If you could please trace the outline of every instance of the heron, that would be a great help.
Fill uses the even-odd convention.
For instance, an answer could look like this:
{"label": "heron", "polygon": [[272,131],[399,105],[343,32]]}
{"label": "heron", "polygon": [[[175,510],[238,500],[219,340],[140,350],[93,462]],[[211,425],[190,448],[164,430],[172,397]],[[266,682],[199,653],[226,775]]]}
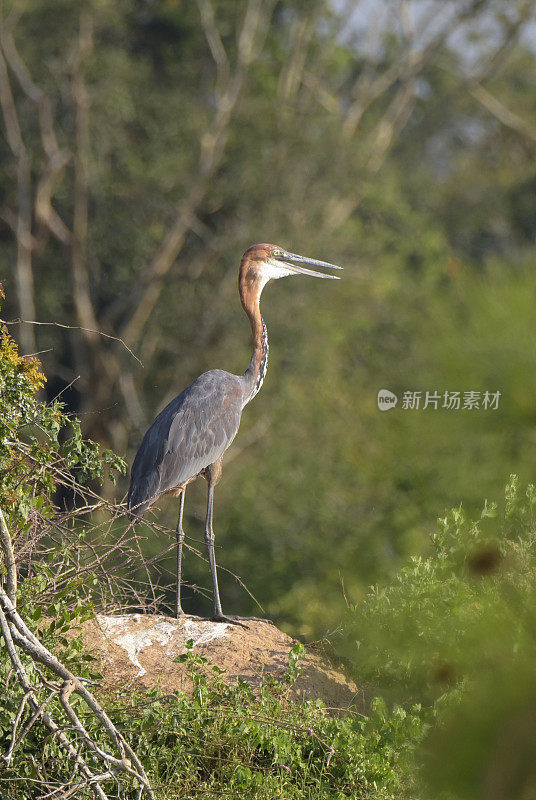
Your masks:
{"label": "heron", "polygon": [[335,275],[310,269],[304,265],[336,269],[343,269],[337,265],[291,253],[279,246],[265,243],[254,245],[247,249],[240,262],[238,284],[241,303],[251,325],[253,341],[253,350],[248,367],[241,376],[217,369],[208,371],[198,377],[160,412],[146,432],[133,462],[127,505],[134,518],[140,518],[162,495],[171,494],[179,498],[179,511],[176,535],[177,580],[176,584],[175,613],[177,618],[184,614],[181,599],[181,574],[184,537],[183,520],[186,486],[198,477],[204,477],[208,485],[204,536],[211,574],[213,599],[213,621],[235,622],[222,612],[218,583],[213,526],[214,489],[222,474],[222,458],[237,434],[243,409],[258,394],[266,375],[269,351],[267,329],[260,311],[260,299],[263,288],[269,281],[293,275],[338,279]]}

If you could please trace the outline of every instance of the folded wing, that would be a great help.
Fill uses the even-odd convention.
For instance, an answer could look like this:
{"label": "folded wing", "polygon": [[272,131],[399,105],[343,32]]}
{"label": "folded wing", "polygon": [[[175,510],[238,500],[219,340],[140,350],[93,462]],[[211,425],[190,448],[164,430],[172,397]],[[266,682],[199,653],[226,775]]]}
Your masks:
{"label": "folded wing", "polygon": [[220,458],[233,440],[238,430],[243,404],[241,384],[238,377],[220,370],[212,370],[200,376],[160,412],[144,436],[133,464],[128,499],[128,508],[137,515],[142,515],[160,495],[187,482]]}

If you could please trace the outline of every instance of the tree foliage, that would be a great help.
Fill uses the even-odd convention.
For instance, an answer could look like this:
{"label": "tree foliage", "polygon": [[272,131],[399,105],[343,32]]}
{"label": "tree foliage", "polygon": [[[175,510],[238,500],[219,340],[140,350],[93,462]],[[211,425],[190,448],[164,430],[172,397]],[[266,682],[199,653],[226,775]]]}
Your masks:
{"label": "tree foliage", "polygon": [[503,507],[487,502],[476,520],[468,516],[460,506],[441,520],[433,537],[433,552],[426,558],[414,557],[389,585],[372,587],[360,604],[348,610],[344,631],[348,650],[360,679],[367,678],[398,702],[411,698],[433,706],[435,719],[423,747],[427,787],[421,796],[436,796],[446,790],[448,797],[476,800],[490,795],[502,798],[531,797],[536,783],[532,756],[534,740],[533,715],[536,690],[533,667],[536,650],[535,580],[536,540],[535,518],[536,490],[532,483],[523,490],[514,474],[507,485]]}
{"label": "tree foliage", "polygon": [[[356,600],[370,580],[391,574],[409,553],[426,552],[430,520],[462,498],[471,510],[500,487],[509,470],[528,480],[534,468],[532,441],[534,350],[525,332],[531,330],[534,153],[536,124],[531,97],[534,67],[530,36],[534,8],[531,2],[451,3],[435,16],[410,3],[378,3],[378,25],[354,3],[240,2],[92,2],[80,7],[57,0],[30,5],[14,0],[4,6],[0,78],[4,131],[2,229],[9,316],[61,322],[77,329],[22,325],[16,329],[25,353],[44,350],[50,400],[69,385],[62,398],[80,416],[84,433],[130,460],[154,414],[204,369],[219,367],[241,373],[249,360],[248,327],[235,296],[238,256],[254,241],[270,240],[345,265],[344,282],[328,287],[297,278],[268,289],[262,302],[273,348],[263,392],[247,410],[216,497],[216,531],[221,565],[240,573],[266,610],[295,631],[315,636],[337,621],[346,596]],[[499,413],[377,411],[376,396],[380,387],[397,391],[502,391]],[[195,538],[205,502],[200,489],[190,491],[185,532]],[[252,611],[250,598],[229,578],[222,589],[230,611]],[[196,562],[185,567],[193,585],[206,585],[205,568]],[[177,508],[163,500],[159,518],[174,528]],[[151,536],[145,554],[151,557],[167,546],[167,539]],[[202,598],[191,596],[191,610],[205,610]]]}
{"label": "tree foliage", "polygon": [[83,438],[79,419],[65,412],[65,405],[59,398],[49,404],[38,399],[39,390],[46,384],[39,360],[20,356],[17,346],[4,325],[0,330],[0,393],[2,413],[0,419],[0,505],[8,511],[8,519],[14,521],[27,520],[34,511],[46,515],[52,512],[54,495],[62,479],[67,480],[70,473],[72,479],[83,483],[91,479],[103,480],[106,475],[115,481],[117,472],[124,472],[124,461],[107,449],[101,453],[98,443]]}

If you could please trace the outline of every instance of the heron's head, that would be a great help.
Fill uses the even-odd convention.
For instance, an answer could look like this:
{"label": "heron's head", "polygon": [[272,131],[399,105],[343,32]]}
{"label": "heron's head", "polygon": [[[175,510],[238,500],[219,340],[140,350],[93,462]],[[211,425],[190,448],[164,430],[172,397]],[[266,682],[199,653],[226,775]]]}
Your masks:
{"label": "heron's head", "polygon": [[242,296],[251,292],[260,293],[268,281],[293,275],[306,275],[321,278],[338,279],[338,276],[310,269],[304,265],[343,269],[337,265],[291,253],[278,245],[268,244],[256,244],[249,248],[243,255],[240,267],[239,282]]}

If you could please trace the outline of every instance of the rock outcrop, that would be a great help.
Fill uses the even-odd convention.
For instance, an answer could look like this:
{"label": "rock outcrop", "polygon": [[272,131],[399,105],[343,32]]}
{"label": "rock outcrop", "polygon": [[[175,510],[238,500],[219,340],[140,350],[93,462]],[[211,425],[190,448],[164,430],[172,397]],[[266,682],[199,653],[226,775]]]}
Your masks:
{"label": "rock outcrop", "polygon": [[[237,678],[242,678],[255,688],[265,675],[280,680],[288,667],[290,653],[295,641],[267,620],[246,620],[247,628],[228,623],[219,623],[197,617],[187,616],[177,619],[171,617],[136,614],[123,615],[98,615],[82,625],[81,633],[87,650],[99,660],[105,687],[127,686],[150,687],[158,685],[166,692],[189,691],[191,687],[185,664],[173,660],[180,654],[186,652],[186,642],[192,640],[194,650],[224,671],[222,678],[228,682],[236,682]],[[328,708],[341,709],[352,706],[362,710],[365,701],[363,694],[320,650],[308,649],[300,660],[301,674],[288,692],[291,699],[322,699]]]}

